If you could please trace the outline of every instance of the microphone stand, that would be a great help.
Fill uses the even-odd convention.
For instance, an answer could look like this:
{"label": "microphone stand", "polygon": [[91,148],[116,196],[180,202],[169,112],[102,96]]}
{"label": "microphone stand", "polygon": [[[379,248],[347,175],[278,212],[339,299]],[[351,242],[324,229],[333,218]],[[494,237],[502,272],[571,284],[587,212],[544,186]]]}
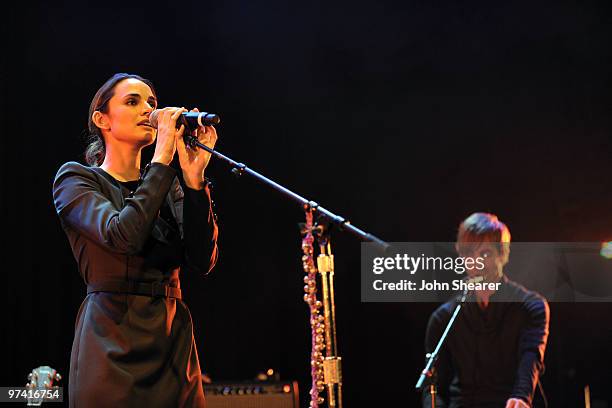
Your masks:
{"label": "microphone stand", "polygon": [[421,391],[425,387],[425,383],[428,382],[431,396],[431,407],[436,408],[436,396],[437,392],[436,385],[437,378],[436,376],[435,367],[440,351],[444,344],[455,322],[455,321],[461,310],[469,292],[468,289],[465,289],[460,300],[455,309],[446,327],[433,352],[426,355],[428,359],[427,363],[420,376],[415,387],[417,391]]}
{"label": "microphone stand", "polygon": [[227,163],[232,167],[232,173],[239,177],[246,173],[266,185],[271,187],[293,201],[298,202],[306,210],[311,209],[326,219],[332,224],[338,226],[340,230],[345,230],[362,240],[375,243],[384,250],[388,248],[389,244],[373,235],[362,230],[352,225],[349,221],[342,217],[335,214],[314,202],[299,195],[248,167],[245,164],[237,162],[215,150],[208,147],[198,141],[197,138],[191,135],[185,135],[186,143],[193,148],[198,147],[208,152]]}
{"label": "microphone stand", "polygon": [[[342,389],[341,358],[338,354],[336,331],[334,277],[334,259],[331,249],[330,229],[334,224],[341,230],[345,230],[360,239],[375,243],[385,251],[390,245],[373,235],[354,226],[347,220],[320,206],[315,202],[305,198],[251,169],[244,164],[237,162],[215,150],[208,147],[198,141],[196,137],[188,134],[184,136],[186,143],[193,148],[199,147],[229,164],[237,177],[246,173],[264,184],[269,186],[302,206],[306,215],[306,223],[301,232],[303,236],[302,247],[304,254],[302,258],[303,267],[306,273],[304,280],[306,284],[304,288],[305,292],[304,301],[309,305],[312,342],[311,359],[311,373],[312,379],[310,408],[317,408],[326,401],[318,393],[327,390],[327,404],[329,408],[342,408]],[[322,302],[317,299],[317,272],[321,282],[323,294]],[[318,240],[319,252],[315,266],[314,257],[314,240]],[[314,212],[318,216],[320,222],[315,225],[313,218]],[[323,307],[323,315],[318,311]]]}

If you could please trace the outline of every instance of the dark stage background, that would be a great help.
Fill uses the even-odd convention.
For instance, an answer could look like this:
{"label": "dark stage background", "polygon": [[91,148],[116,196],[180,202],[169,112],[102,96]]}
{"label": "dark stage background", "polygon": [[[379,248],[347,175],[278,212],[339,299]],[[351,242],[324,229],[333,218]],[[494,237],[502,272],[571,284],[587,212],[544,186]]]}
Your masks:
{"label": "dark stage background", "polygon": [[[162,106],[196,107],[221,114],[219,150],[340,214],[387,241],[453,241],[457,224],[472,211],[492,211],[508,224],[516,241],[612,241],[612,120],[612,16],[606,2],[458,2],[454,1],[305,3],[280,1],[256,2],[232,0],[212,3],[186,2],[176,4],[55,2],[51,5],[22,2],[4,11],[2,28],[3,52],[0,189],[3,220],[3,252],[6,308],[1,385],[23,385],[31,368],[49,363],[67,378],[75,316],[85,291],[51,200],[51,183],[61,163],[82,159],[88,105],[97,88],[115,72],[137,73],[154,80]],[[185,298],[193,314],[202,368],[216,380],[246,379],[271,366],[285,379],[298,379],[305,405],[309,383],[309,326],[303,290],[298,223],[304,218],[298,207],[249,179],[234,179],[219,161],[209,166],[220,223],[221,258],[212,276],[182,276]],[[416,407],[419,401],[412,388],[422,367],[424,327],[435,304],[360,304],[359,241],[336,231],[335,240],[339,348],[344,362],[345,406]],[[551,407],[581,407],[583,385],[590,384],[593,398],[610,402],[612,324],[610,304],[553,304],[544,383]]]}

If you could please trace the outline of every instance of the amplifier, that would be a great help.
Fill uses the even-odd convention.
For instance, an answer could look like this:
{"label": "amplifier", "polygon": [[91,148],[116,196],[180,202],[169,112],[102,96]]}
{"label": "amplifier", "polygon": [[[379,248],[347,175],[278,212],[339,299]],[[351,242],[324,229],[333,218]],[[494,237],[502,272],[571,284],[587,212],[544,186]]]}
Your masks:
{"label": "amplifier", "polygon": [[208,408],[299,408],[299,394],[297,381],[293,381],[267,382],[240,382],[236,383],[218,382],[203,384],[207,405]]}

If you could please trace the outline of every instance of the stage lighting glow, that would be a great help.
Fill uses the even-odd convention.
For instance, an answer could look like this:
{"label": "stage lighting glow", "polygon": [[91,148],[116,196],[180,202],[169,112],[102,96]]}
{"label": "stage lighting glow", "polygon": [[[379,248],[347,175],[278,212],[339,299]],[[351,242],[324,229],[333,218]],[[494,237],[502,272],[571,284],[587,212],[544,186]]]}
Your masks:
{"label": "stage lighting glow", "polygon": [[600,254],[603,257],[607,259],[612,259],[612,241],[607,241],[609,242],[603,242],[601,247]]}

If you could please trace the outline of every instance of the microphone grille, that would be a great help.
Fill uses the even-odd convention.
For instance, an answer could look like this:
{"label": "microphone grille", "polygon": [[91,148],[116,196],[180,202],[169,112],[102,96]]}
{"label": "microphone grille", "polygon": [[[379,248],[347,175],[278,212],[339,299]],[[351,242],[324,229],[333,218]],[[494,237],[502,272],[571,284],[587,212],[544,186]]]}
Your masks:
{"label": "microphone grille", "polygon": [[154,129],[158,127],[158,120],[159,110],[156,109],[152,111],[149,117],[149,121]]}

